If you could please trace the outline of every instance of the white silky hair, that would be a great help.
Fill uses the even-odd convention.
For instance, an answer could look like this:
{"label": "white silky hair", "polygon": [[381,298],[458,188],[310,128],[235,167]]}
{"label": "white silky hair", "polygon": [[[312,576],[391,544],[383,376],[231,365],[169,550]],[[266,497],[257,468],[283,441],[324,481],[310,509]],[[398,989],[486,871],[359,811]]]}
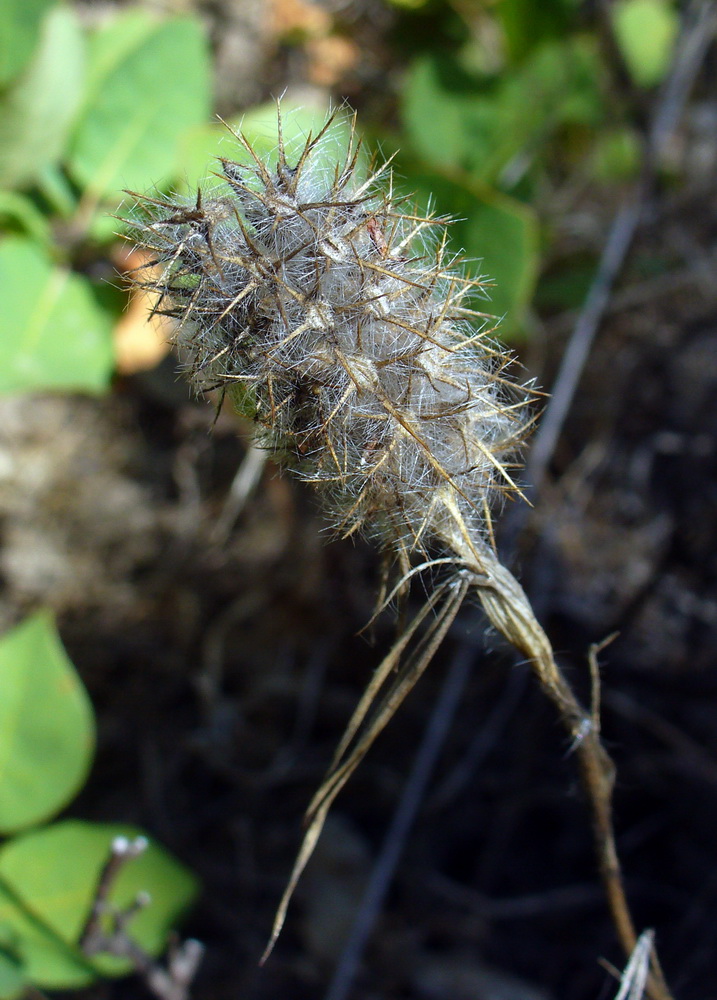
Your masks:
{"label": "white silky hair", "polygon": [[445,219],[418,216],[395,196],[386,165],[363,174],[354,126],[342,159],[328,167],[341,115],[335,113],[289,164],[283,150],[280,111],[277,166],[269,168],[239,133],[236,139],[253,158],[252,166],[222,159],[223,183],[191,203],[150,198],[139,202],[145,216],[136,231],[139,244],[151,251],[158,270],[147,282],[160,294],[160,306],[179,319],[179,341],[195,386],[225,388],[257,422],[260,441],[306,480],[319,485],[334,525],[346,535],[362,529],[397,551],[406,567],[412,551],[455,537],[455,511],[476,540],[485,532],[490,504],[516,488],[510,470],[527,428],[529,390],[505,376],[509,357],[487,328],[484,314],[472,312],[469,300],[483,289],[481,280],[464,276],[446,252]]}

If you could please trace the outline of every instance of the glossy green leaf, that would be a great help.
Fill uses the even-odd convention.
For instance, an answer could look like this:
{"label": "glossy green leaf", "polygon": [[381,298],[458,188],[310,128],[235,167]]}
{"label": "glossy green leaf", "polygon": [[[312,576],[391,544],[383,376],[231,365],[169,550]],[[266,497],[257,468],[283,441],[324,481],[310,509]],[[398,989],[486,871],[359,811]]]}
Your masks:
{"label": "glossy green leaf", "polygon": [[47,166],[58,161],[64,151],[68,135],[80,103],[84,79],[84,40],[77,16],[72,9],[63,6],[52,9],[43,21],[40,44],[27,68],[0,100],[0,184],[9,187],[25,186],[33,182]]}
{"label": "glossy green leaf", "polygon": [[54,4],[56,0],[0,0],[0,87],[6,85],[22,70],[32,54],[39,39],[41,22],[44,15]]}
{"label": "glossy green leaf", "polygon": [[94,745],[94,725],[92,708],[84,688],[63,648],[53,624],[46,616],[40,615],[26,621],[0,639],[0,832],[8,833],[41,821],[53,815],[72,799],[84,782],[92,760]]}
{"label": "glossy green leaf", "polygon": [[668,71],[679,26],[679,20],[674,5],[668,0],[620,0],[612,7],[614,30],[621,52],[631,74],[637,84],[644,87],[650,87],[660,83]]}
{"label": "glossy green leaf", "polygon": [[99,306],[87,279],[68,270],[53,266],[37,245],[20,237],[10,237],[0,242],[0,286],[3,290],[3,307],[0,313],[0,394],[43,389],[56,389],[101,392],[107,388],[113,365],[113,350],[111,336],[113,317]]}
{"label": "glossy green leaf", "polygon": [[175,177],[179,168],[179,144],[183,131],[207,119],[210,104],[209,61],[204,32],[198,20],[187,18],[159,21],[145,10],[135,9],[124,13],[98,32],[91,42],[87,93],[70,150],[69,166],[76,180],[95,194],[116,196],[124,188],[143,191],[154,185],[162,185]]}
{"label": "glossy green leaf", "polygon": [[457,179],[435,173],[427,174],[409,174],[406,182],[417,193],[420,210],[425,210],[429,202],[439,214],[450,214],[458,220],[449,227],[450,248],[468,257],[467,270],[486,279],[486,300],[474,302],[474,307],[501,320],[497,335],[506,339],[520,334],[526,308],[535,290],[539,261],[539,234],[537,217],[530,207],[467,178]]}
{"label": "glossy green leaf", "polygon": [[[141,831],[121,825],[66,821],[15,838],[0,848],[0,927],[14,935],[15,948],[23,963],[25,975],[38,986],[55,989],[77,987],[92,981],[94,969],[105,975],[118,975],[131,971],[129,961],[106,955],[94,955],[90,963],[79,954],[76,946],[89,913],[99,877],[115,837],[136,837]],[[193,874],[157,844],[151,843],[145,853],[124,865],[110,892],[109,901],[121,910],[129,907],[140,893],[147,893],[152,901],[128,923],[128,932],[146,953],[156,956],[165,948],[168,932],[195,898],[199,886]]]}

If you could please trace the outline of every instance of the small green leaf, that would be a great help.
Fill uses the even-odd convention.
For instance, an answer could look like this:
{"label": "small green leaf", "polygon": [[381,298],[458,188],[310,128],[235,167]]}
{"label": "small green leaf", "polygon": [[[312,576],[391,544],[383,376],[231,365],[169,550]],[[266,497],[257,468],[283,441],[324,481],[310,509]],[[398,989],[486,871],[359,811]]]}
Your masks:
{"label": "small green leaf", "polygon": [[424,211],[430,201],[440,214],[450,214],[458,219],[449,227],[450,245],[453,250],[460,251],[476,264],[468,265],[468,270],[484,276],[487,282],[487,297],[485,303],[473,303],[475,307],[502,320],[498,329],[498,336],[509,338],[520,332],[526,308],[535,290],[539,261],[539,233],[537,217],[530,207],[468,178],[454,178],[436,173],[411,173],[406,181],[418,194],[419,209]]}
{"label": "small green leaf", "polygon": [[639,172],[641,160],[641,148],[640,141],[635,131],[626,126],[603,130],[597,135],[591,155],[591,171],[598,180],[612,182],[634,179]]}
{"label": "small green leaf", "polygon": [[0,88],[11,81],[24,67],[35,48],[39,37],[42,18],[56,0],[0,0]]}
{"label": "small green leaf", "polygon": [[53,815],[71,800],[83,785],[92,760],[94,745],[94,725],[92,708],[84,688],[62,646],[53,624],[47,617],[40,615],[26,621],[0,639],[0,832],[9,833],[39,822]]}
{"label": "small green leaf", "polygon": [[667,0],[620,0],[611,8],[615,33],[622,55],[635,82],[641,87],[650,87],[660,83],[668,71],[679,26],[678,15],[672,3]]}
{"label": "small green leaf", "polygon": [[113,351],[111,339],[112,317],[98,305],[88,279],[52,265],[37,245],[19,237],[8,237],[0,243],[0,285],[3,289],[3,307],[0,313],[0,394],[43,389],[55,389],[100,392],[107,388],[113,364]]}
{"label": "small green leaf", "polygon": [[[16,949],[23,962],[26,976],[39,987],[63,989],[84,985],[92,980],[94,969],[105,975],[121,975],[131,970],[131,962],[106,955],[93,956],[91,964],[78,953],[77,944],[91,907],[99,876],[108,857],[113,840],[119,836],[133,838],[141,832],[121,825],[95,824],[77,821],[65,821],[15,838],[0,849],[0,925],[12,930]],[[152,901],[128,923],[128,934],[149,955],[156,956],[164,949],[169,931],[195,898],[199,885],[192,873],[158,845],[151,843],[143,855],[126,863],[114,883],[109,896],[110,903],[121,909],[129,908],[140,893],[147,893]]]}
{"label": "small green leaf", "polygon": [[57,162],[62,155],[69,132],[81,99],[84,76],[84,41],[77,16],[71,9],[61,6],[50,11],[43,23],[40,44],[30,64],[0,101],[0,184],[9,187],[25,186],[33,182],[47,165]]}
{"label": "small green leaf", "polygon": [[100,31],[91,43],[87,98],[80,115],[70,152],[69,166],[77,181],[98,196],[117,193],[124,188],[144,190],[167,182],[176,176],[179,166],[179,141],[185,130],[207,119],[210,104],[209,65],[206,41],[200,22],[189,17],[160,22],[146,11],[137,9],[126,12]]}

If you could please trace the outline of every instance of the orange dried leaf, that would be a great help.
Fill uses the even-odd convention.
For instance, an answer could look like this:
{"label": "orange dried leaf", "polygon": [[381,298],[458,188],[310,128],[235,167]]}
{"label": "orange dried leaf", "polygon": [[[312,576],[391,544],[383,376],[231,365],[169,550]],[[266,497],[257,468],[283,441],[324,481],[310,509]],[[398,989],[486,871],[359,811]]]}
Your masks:
{"label": "orange dried leaf", "polygon": [[[169,353],[172,330],[172,320],[165,316],[150,314],[156,303],[156,294],[144,288],[136,287],[131,290],[128,308],[115,326],[113,333],[117,372],[123,375],[130,375],[153,368]],[[146,264],[150,256],[144,251],[134,250],[128,253],[122,253],[116,262],[119,268],[127,273],[135,272]],[[149,277],[149,272],[145,270],[144,275]]]}

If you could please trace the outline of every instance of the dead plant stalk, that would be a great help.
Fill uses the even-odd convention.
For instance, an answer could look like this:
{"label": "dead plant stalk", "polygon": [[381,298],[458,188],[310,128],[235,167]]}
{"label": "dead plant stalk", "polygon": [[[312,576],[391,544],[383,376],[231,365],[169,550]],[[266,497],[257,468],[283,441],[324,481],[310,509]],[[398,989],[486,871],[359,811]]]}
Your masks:
{"label": "dead plant stalk", "polygon": [[[151,252],[143,284],[157,296],[157,309],[177,319],[177,338],[195,387],[229,393],[240,410],[255,421],[259,443],[318,490],[337,529],[346,537],[360,530],[376,538],[399,564],[398,583],[381,604],[385,608],[420,572],[435,574],[429,596],[375,672],[350,721],[327,774],[308,809],[304,839],[278,911],[266,958],[282,927],[291,895],[314,847],[333,801],[432,659],[470,591],[475,591],[492,626],[529,660],[543,688],[556,707],[576,750],[592,810],[602,876],[617,932],[628,956],[637,942],[620,874],[610,814],[614,768],[600,741],[597,669],[593,652],[593,707],[587,714],[557,666],[553,651],[520,585],[496,557],[490,509],[496,499],[519,491],[513,478],[517,454],[534,419],[528,406],[535,391],[510,376],[510,356],[494,338],[487,316],[471,304],[483,282],[465,276],[447,254],[446,219],[415,214],[394,192],[386,164],[365,173],[354,121],[337,112],[288,159],[278,113],[278,159],[271,169],[240,132],[235,135],[246,162],[222,160],[221,184],[191,202],[139,196],[135,232],[140,247]],[[669,995],[655,958],[649,988],[652,1000],[668,1000]],[[446,554],[435,559],[430,553],[438,545]]]}

